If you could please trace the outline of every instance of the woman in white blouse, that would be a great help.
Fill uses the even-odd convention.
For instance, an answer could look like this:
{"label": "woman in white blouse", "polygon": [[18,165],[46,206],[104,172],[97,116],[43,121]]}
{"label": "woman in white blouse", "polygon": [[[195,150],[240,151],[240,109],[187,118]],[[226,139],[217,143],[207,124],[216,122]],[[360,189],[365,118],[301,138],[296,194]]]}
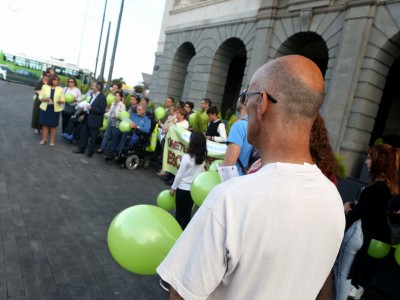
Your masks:
{"label": "woman in white blouse", "polygon": [[70,103],[66,103],[63,111],[62,112],[62,132],[64,133],[68,123],[71,118],[71,116],[75,114],[75,107],[77,103],[81,102],[81,92],[79,88],[76,87],[77,83],[75,78],[71,77],[68,80],[68,86],[64,88],[64,95],[68,94],[72,94],[74,96],[74,100]]}

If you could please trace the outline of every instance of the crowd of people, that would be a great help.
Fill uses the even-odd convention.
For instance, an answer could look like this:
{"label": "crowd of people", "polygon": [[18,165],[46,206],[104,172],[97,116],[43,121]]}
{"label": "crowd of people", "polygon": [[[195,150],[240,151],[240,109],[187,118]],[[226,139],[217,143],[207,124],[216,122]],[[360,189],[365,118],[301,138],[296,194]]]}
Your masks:
{"label": "crowd of people", "polygon": [[[161,278],[160,285],[170,292],[171,299],[202,298],[229,299],[233,298],[304,299],[331,299],[344,300],[350,297],[360,299],[366,286],[376,272],[378,262],[366,254],[372,238],[387,243],[390,239],[386,215],[389,200],[399,192],[399,174],[400,150],[386,144],[374,145],[369,148],[366,163],[373,182],[361,190],[356,200],[343,203],[337,189],[338,163],[331,148],[323,118],[319,113],[324,97],[324,81],[319,68],[307,58],[297,55],[289,55],[271,61],[264,65],[254,74],[248,87],[240,93],[235,107],[239,116],[227,135],[225,125],[218,117],[218,109],[208,97],[200,101],[200,111],[209,118],[206,132],[192,132],[187,152],[183,157],[176,175],[160,170],[156,174],[170,186],[169,194],[176,197],[176,219],[184,232],[157,270]],[[101,82],[94,82],[91,91],[84,96],[91,99],[84,104],[75,79],[69,78],[67,88],[59,88],[57,75],[47,70],[34,90],[35,96],[31,127],[38,133],[42,132],[41,146],[46,144],[50,131],[50,147],[55,145],[56,130],[61,112],[63,137],[70,140],[76,139],[77,148],[74,152],[92,156],[95,152],[102,153],[109,159],[117,159],[125,144],[134,145],[141,135],[149,136],[157,123],[160,157],[169,128],[174,125],[190,130],[189,117],[194,111],[194,102],[177,102],[172,96],[165,99],[165,117],[156,122],[147,98],[132,94],[129,108],[125,106],[123,92],[118,84],[113,86],[114,102],[108,107]],[[227,144],[227,150],[222,165],[236,166],[240,176],[223,183],[213,189],[192,219],[193,200],[190,194],[190,186],[196,176],[204,171],[207,154],[207,140]],[[119,131],[120,113],[129,111],[130,132]],[[101,141],[97,143],[104,117],[108,122]],[[73,94],[74,101],[65,103],[65,94]],[[260,157],[253,158],[256,149]]]}

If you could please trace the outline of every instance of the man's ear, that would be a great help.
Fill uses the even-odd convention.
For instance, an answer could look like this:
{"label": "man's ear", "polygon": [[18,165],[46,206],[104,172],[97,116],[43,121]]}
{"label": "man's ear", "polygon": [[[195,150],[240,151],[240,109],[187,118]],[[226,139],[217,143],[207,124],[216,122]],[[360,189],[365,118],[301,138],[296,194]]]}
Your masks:
{"label": "man's ear", "polygon": [[260,96],[260,100],[261,100],[258,106],[257,110],[257,114],[262,120],[262,117],[265,113],[268,108],[268,101],[266,93],[263,91],[261,91]]}

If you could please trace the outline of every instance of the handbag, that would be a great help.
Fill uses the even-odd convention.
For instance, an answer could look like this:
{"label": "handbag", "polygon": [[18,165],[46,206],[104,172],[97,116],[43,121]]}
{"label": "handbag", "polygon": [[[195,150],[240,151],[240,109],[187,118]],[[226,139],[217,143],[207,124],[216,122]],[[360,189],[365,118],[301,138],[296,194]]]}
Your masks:
{"label": "handbag", "polygon": [[395,212],[400,211],[400,195],[395,195],[389,200],[387,214],[387,218],[390,234],[390,241],[391,245],[396,245],[400,244],[400,214]]}

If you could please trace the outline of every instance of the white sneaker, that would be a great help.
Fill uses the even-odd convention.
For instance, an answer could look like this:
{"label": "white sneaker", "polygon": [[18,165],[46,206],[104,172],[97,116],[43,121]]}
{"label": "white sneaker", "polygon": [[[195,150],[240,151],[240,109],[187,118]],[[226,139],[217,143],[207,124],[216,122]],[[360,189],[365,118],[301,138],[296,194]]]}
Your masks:
{"label": "white sneaker", "polygon": [[364,293],[364,291],[363,287],[359,286],[359,288],[357,288],[352,285],[351,284],[351,289],[349,295],[351,297],[356,300],[360,300]]}

